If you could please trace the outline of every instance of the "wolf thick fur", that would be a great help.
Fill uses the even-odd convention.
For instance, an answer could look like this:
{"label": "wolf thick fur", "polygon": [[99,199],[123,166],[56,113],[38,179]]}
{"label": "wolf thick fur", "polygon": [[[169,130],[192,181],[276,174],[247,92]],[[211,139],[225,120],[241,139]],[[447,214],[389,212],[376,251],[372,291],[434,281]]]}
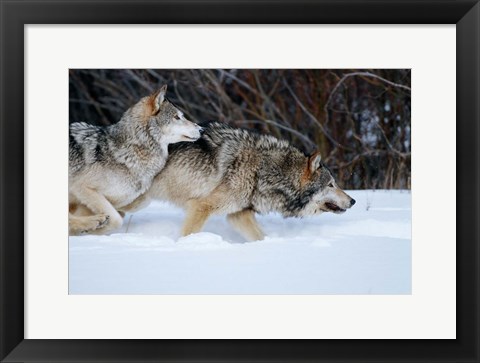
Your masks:
{"label": "wolf thick fur", "polygon": [[147,193],[124,209],[132,211],[150,199],[168,200],[186,209],[186,217],[182,232],[183,236],[200,231],[208,217],[213,214],[226,214],[233,227],[249,240],[263,239],[264,235],[255,218],[255,213],[279,212],[285,217],[302,217],[327,212],[342,213],[356,202],[337,186],[329,170],[322,164],[320,155],[316,153],[310,156],[306,156],[286,141],[217,123],[211,123],[205,127],[205,131],[201,138],[193,143],[182,143],[171,146],[170,156],[164,169],[155,179]]}
{"label": "wolf thick fur", "polygon": [[[182,113],[165,98],[166,85],[152,95],[143,98],[136,104],[126,111],[118,123],[107,127],[93,126],[83,122],[71,124],[69,135],[69,234],[92,233],[104,233],[121,226],[123,220],[117,210],[132,202],[149,188],[154,178],[164,166],[168,156],[168,145],[179,141],[193,141],[199,138],[201,127],[185,119]],[[90,215],[81,215],[75,212],[84,206],[90,211]]]}

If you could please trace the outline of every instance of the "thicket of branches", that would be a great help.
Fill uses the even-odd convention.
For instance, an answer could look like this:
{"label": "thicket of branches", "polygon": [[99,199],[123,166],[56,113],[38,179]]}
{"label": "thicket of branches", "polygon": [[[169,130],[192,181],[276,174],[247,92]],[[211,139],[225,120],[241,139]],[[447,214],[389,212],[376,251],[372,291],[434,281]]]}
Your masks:
{"label": "thicket of branches", "polygon": [[326,163],[334,173],[341,186],[352,189],[410,188],[411,132],[411,71],[406,69],[358,70],[341,69],[287,70],[222,69],[210,70],[109,70],[70,70],[69,122],[83,121],[99,125],[107,125],[117,122],[125,110],[139,99],[165,84],[169,86],[168,97],[185,112],[190,119],[197,122],[216,120],[240,127],[253,129],[288,140],[306,153],[319,149]]}

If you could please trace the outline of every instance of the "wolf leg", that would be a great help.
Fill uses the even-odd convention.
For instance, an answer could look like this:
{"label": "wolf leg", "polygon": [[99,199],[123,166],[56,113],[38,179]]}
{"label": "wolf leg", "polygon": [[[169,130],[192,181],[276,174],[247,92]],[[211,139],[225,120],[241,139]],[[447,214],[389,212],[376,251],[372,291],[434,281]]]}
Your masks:
{"label": "wolf leg", "polygon": [[228,214],[227,218],[231,225],[243,236],[250,241],[262,240],[265,236],[258,223],[255,217],[255,212],[249,209],[245,209],[235,213]]}
{"label": "wolf leg", "polygon": [[109,220],[109,216],[104,214],[100,214],[92,216],[77,216],[69,213],[69,235],[81,235],[97,229],[101,228],[107,224]]}
{"label": "wolf leg", "polygon": [[148,206],[151,201],[151,198],[147,196],[147,193],[144,193],[144,194],[140,196],[132,202],[129,204],[120,208],[119,209],[119,213],[124,215],[126,213],[133,213]]}
{"label": "wolf leg", "polygon": [[83,189],[78,189],[72,192],[79,201],[94,213],[94,216],[82,217],[77,218],[91,218],[100,215],[104,215],[108,216],[108,221],[99,228],[84,231],[84,233],[103,234],[111,230],[121,227],[123,220],[121,216],[105,197],[105,196],[90,188],[81,188]]}
{"label": "wolf leg", "polygon": [[186,218],[182,230],[182,237],[193,233],[199,232],[202,228],[206,221],[212,214],[225,213],[231,205],[231,194],[227,185],[220,185],[206,197],[199,199],[191,199],[186,204]]}
{"label": "wolf leg", "polygon": [[193,233],[199,232],[208,218],[211,214],[213,210],[212,206],[200,200],[192,200],[188,202],[186,217],[181,233],[182,236],[186,236]]}

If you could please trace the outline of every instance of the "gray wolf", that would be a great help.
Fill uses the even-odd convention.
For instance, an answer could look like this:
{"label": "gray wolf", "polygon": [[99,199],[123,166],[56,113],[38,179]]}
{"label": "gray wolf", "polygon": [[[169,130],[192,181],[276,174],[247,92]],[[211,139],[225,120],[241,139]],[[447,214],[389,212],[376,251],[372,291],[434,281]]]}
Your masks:
{"label": "gray wolf", "polygon": [[150,186],[154,178],[164,166],[168,156],[168,145],[182,141],[194,141],[200,137],[201,127],[185,118],[182,112],[165,98],[167,87],[163,86],[160,90],[142,99],[126,111],[116,124],[105,127],[95,126],[81,122],[71,124],[69,132],[69,234],[93,233],[101,234],[120,227],[124,219],[117,211],[144,193]]}
{"label": "gray wolf", "polygon": [[242,129],[234,128],[221,123],[211,123],[204,127],[204,134],[194,143],[180,143],[171,146],[170,155],[165,167],[156,177],[147,192],[133,203],[126,207],[124,211],[132,211],[141,207],[151,199],[158,199],[170,201],[186,210],[186,217],[182,230],[182,236],[200,231],[207,219],[214,214],[226,214],[233,227],[248,240],[259,240],[265,237],[255,218],[255,213],[265,214],[271,212],[281,213],[285,217],[305,217],[325,212],[342,213],[355,204],[355,200],[338,187],[329,169],[323,164],[319,152],[308,156],[287,142],[268,135],[262,135]]}

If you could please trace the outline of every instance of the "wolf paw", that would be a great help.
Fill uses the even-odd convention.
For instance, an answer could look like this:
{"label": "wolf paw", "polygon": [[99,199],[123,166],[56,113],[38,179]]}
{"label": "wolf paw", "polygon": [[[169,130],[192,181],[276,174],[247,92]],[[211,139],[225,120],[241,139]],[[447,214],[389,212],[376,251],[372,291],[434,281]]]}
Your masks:
{"label": "wolf paw", "polygon": [[83,234],[86,234],[98,229],[102,228],[108,224],[110,217],[109,215],[103,214],[87,217],[88,219],[87,225],[85,229],[84,229],[79,233]]}
{"label": "wolf paw", "polygon": [[109,220],[110,220],[110,216],[108,215],[103,214],[96,216],[97,218],[97,225],[96,229],[98,229],[103,227],[108,224]]}

